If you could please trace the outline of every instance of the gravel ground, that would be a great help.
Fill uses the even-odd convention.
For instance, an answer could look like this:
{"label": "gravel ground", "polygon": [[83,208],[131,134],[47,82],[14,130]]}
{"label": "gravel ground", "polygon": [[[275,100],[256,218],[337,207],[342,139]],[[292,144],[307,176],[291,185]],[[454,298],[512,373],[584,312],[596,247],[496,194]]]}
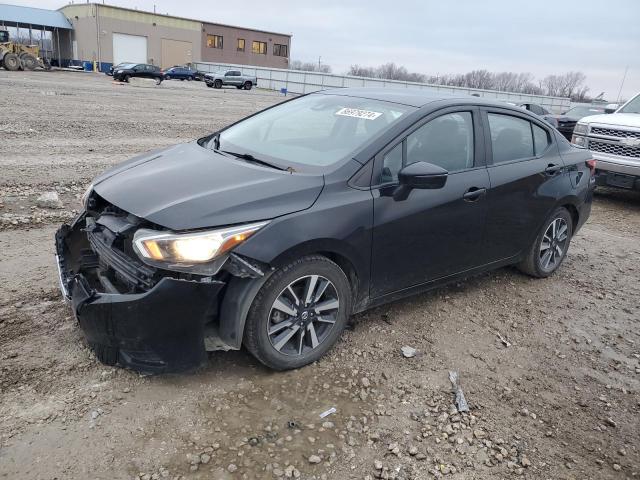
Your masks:
{"label": "gravel ground", "polygon": [[[269,91],[208,90],[202,83],[170,81],[155,89],[117,85],[102,75],[62,72],[0,73],[0,469],[0,478],[41,479],[251,479],[258,478],[353,479],[416,479],[442,477],[457,479],[595,479],[640,478],[640,194],[599,191],[589,223],[574,237],[568,257],[556,276],[536,281],[508,268],[358,315],[331,355],[299,371],[276,373],[266,370],[245,352],[211,353],[207,366],[190,375],[146,377],[98,363],[87,347],[68,307],[60,301],[53,257],[53,234],[57,225],[72,216],[85,185],[103,169],[143,151],[192,139],[283,98]],[[457,370],[471,411],[460,415],[454,410],[448,371]],[[38,207],[38,197],[46,191],[57,191],[63,205],[57,209]],[[401,356],[403,345],[418,349],[413,359]],[[332,406],[337,411],[323,419],[318,415]]]}

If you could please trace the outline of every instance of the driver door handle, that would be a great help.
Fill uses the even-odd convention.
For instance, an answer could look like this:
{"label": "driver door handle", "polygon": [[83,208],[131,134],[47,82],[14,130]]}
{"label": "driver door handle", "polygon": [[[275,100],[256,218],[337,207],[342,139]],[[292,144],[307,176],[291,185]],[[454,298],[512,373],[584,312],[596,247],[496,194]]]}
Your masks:
{"label": "driver door handle", "polygon": [[463,199],[466,201],[472,202],[476,201],[484,195],[486,194],[487,189],[485,188],[471,187],[463,194]]}
{"label": "driver door handle", "polygon": [[552,175],[556,173],[562,169],[563,168],[561,165],[553,164],[547,164],[549,165],[545,168],[545,172]]}

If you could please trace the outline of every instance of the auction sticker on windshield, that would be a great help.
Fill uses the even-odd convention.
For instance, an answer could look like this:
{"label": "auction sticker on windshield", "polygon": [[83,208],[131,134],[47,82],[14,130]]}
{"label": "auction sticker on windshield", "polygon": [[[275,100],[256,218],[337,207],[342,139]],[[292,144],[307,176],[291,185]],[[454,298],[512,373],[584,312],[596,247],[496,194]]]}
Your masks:
{"label": "auction sticker on windshield", "polygon": [[379,117],[383,113],[377,112],[357,109],[351,108],[343,108],[336,112],[336,115],[367,119],[368,120],[374,120]]}

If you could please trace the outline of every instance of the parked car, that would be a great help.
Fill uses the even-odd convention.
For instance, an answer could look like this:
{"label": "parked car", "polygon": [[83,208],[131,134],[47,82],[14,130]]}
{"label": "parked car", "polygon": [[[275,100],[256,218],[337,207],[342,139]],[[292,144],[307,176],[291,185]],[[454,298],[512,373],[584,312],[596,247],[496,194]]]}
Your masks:
{"label": "parked car", "polygon": [[195,76],[195,72],[188,67],[180,66],[174,66],[164,71],[164,79],[168,80],[173,79],[185,80],[189,81],[194,80]]}
{"label": "parked car", "polygon": [[129,64],[125,64],[119,65],[117,69],[114,69],[113,76],[116,81],[128,82],[130,78],[134,77],[149,78],[154,79],[158,85],[163,81],[164,75],[160,68],[154,65],[144,64],[135,64],[131,63]]}
{"label": "parked car", "polygon": [[558,128],[558,122],[554,116],[549,110],[542,106],[537,104],[531,103],[522,103],[517,105],[541,117],[546,121],[552,126]]}
{"label": "parked car", "polygon": [[557,129],[569,140],[571,140],[574,128],[577,122],[584,117],[592,115],[604,114],[607,113],[606,107],[603,105],[579,105],[570,109],[561,115],[554,116],[558,123]]}
{"label": "parked car", "polygon": [[251,90],[252,86],[257,85],[257,78],[254,76],[243,75],[241,71],[235,70],[230,70],[220,73],[209,73],[205,74],[204,81],[208,87],[218,88],[218,89],[225,85],[235,86],[239,89]]}
{"label": "parked car", "polygon": [[115,70],[123,68],[123,66],[128,65],[135,65],[130,62],[124,62],[116,65],[112,65],[107,72],[105,72],[106,75],[113,76]]}
{"label": "parked car", "polygon": [[317,360],[336,343],[351,314],[512,263],[533,277],[553,275],[564,259],[571,240],[589,216],[592,198],[594,163],[588,150],[573,146],[538,116],[503,103],[468,96],[448,97],[418,90],[368,89],[334,89],[302,96],[269,108],[196,141],[140,155],[98,176],[83,197],[83,210],[70,225],[61,226],[55,237],[62,292],[71,302],[84,334],[100,360],[147,372],[179,371],[205,362],[206,350],[246,348],[265,365],[275,369],[297,368]]}
{"label": "parked car", "polygon": [[206,72],[201,72],[203,71],[196,70],[194,73],[194,80],[199,81],[204,81],[204,78],[206,74]]}
{"label": "parked car", "polygon": [[573,132],[572,143],[589,149],[597,162],[596,179],[597,185],[629,189],[640,190],[640,92],[613,113],[589,116],[581,118],[576,125]]}

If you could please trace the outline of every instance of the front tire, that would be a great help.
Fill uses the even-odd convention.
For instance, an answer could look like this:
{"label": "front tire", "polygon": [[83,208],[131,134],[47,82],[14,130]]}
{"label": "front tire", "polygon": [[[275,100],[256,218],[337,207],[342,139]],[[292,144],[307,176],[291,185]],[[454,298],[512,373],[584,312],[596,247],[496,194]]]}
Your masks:
{"label": "front tire", "polygon": [[25,54],[20,57],[23,69],[32,71],[36,69],[38,65],[38,61],[37,61],[36,57],[30,54]]}
{"label": "front tire", "polygon": [[573,230],[573,220],[570,214],[565,207],[560,207],[551,214],[544,223],[533,244],[530,248],[525,258],[518,266],[521,271],[534,277],[545,278],[554,273],[559,267],[565,258],[571,241]]}
{"label": "front tire", "polygon": [[244,343],[248,350],[262,363],[275,370],[287,370],[301,367],[317,360],[330,350],[337,341],[346,325],[351,311],[352,294],[347,277],[339,266],[324,256],[312,255],[298,259],[276,271],[261,288],[254,300],[248,314],[244,338]]}
{"label": "front tire", "polygon": [[220,80],[215,80],[213,84],[214,86],[214,88],[219,89],[222,87],[222,81]]}
{"label": "front tire", "polygon": [[130,75],[126,75],[123,77],[123,81],[128,84],[131,77]]}

